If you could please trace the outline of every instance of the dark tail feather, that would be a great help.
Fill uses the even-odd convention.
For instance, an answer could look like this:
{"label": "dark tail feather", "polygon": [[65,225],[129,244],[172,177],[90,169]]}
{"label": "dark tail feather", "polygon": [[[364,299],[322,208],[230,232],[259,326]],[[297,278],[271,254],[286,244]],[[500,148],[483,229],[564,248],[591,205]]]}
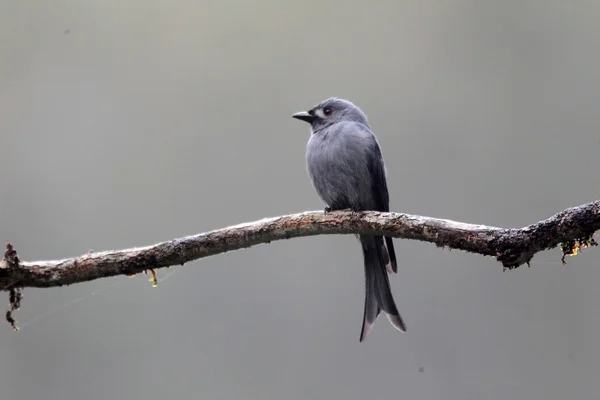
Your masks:
{"label": "dark tail feather", "polygon": [[360,338],[360,342],[364,341],[368,335],[370,333],[381,310],[378,305],[378,300],[376,295],[377,291],[375,277],[370,268],[365,266],[365,294],[364,311],[362,328]]}
{"label": "dark tail feather", "polygon": [[[386,245],[382,245],[383,263],[386,267],[387,271],[391,274],[393,273],[397,273],[397,263],[392,238],[390,237],[385,237]],[[355,234],[356,238],[360,241],[360,234]]]}
{"label": "dark tail feather", "polygon": [[[389,261],[390,267],[388,267],[388,272],[391,266],[391,268],[392,272],[397,273],[397,264],[395,252],[393,242],[393,238],[389,237],[385,237],[385,241],[387,249],[387,252],[389,256]],[[388,265],[387,261],[386,263],[386,267]]]}
{"label": "dark tail feather", "polygon": [[362,331],[361,330],[360,342],[364,341],[371,330],[381,309],[385,312],[388,319],[397,330],[406,331],[406,326],[399,314],[393,298],[389,284],[388,275],[384,261],[384,252],[383,237],[361,236],[361,240],[364,256],[365,278],[365,302]]}

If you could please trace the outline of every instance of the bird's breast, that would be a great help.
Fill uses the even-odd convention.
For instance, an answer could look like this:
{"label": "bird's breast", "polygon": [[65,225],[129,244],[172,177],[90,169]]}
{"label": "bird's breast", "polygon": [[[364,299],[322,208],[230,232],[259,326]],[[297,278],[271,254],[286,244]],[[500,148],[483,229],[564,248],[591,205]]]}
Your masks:
{"label": "bird's breast", "polygon": [[313,135],[307,145],[306,159],[308,171],[313,184],[318,194],[331,208],[369,208],[371,201],[371,178],[364,149],[354,146],[352,141],[346,140],[330,140]]}

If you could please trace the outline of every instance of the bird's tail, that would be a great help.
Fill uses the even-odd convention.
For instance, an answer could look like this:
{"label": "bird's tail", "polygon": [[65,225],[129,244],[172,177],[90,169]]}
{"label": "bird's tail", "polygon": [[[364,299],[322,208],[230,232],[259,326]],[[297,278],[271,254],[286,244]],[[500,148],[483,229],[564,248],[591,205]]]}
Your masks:
{"label": "bird's tail", "polygon": [[[391,274],[393,273],[397,273],[397,262],[393,242],[393,238],[389,237],[385,237],[385,245],[382,244],[383,262],[386,267],[387,271]],[[355,233],[355,237],[360,241],[360,235]]]}
{"label": "bird's tail", "polygon": [[371,330],[381,310],[384,311],[388,319],[395,328],[404,332],[406,331],[406,326],[399,313],[395,304],[390,288],[384,253],[383,237],[361,235],[360,238],[362,246],[364,258],[365,276],[365,300],[362,332],[361,330],[360,341],[364,341]]}

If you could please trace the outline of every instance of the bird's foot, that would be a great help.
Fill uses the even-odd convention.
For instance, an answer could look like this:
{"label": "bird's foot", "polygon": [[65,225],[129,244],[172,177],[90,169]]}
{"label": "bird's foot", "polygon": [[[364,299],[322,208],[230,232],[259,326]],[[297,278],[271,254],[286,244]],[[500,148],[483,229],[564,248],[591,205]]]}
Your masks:
{"label": "bird's foot", "polygon": [[358,208],[354,208],[338,209],[334,209],[328,206],[324,208],[324,213],[326,214],[330,213],[334,211],[338,211],[355,212],[359,212],[363,211],[362,209]]}
{"label": "bird's foot", "polygon": [[353,207],[346,209],[346,211],[355,212],[359,212],[364,211],[358,208],[351,208]]}

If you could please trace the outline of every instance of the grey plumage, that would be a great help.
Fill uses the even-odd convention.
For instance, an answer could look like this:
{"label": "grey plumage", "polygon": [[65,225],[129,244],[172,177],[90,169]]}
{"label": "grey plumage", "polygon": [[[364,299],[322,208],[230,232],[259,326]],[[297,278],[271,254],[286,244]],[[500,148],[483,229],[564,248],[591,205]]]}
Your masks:
{"label": "grey plumage", "polygon": [[[306,160],[309,176],[318,194],[327,205],[326,210],[334,210],[351,209],[357,211],[362,210],[389,211],[389,199],[384,162],[378,142],[371,130],[366,116],[359,108],[349,101],[337,98],[329,98],[308,111],[296,113],[292,117],[311,123],[312,133],[307,145]],[[361,242],[364,259],[365,277],[365,300],[363,322],[360,338],[361,342],[366,339],[382,309],[394,327],[401,331],[406,331],[406,327],[396,307],[389,284],[388,275],[397,271],[397,261],[391,237],[356,235]]]}

